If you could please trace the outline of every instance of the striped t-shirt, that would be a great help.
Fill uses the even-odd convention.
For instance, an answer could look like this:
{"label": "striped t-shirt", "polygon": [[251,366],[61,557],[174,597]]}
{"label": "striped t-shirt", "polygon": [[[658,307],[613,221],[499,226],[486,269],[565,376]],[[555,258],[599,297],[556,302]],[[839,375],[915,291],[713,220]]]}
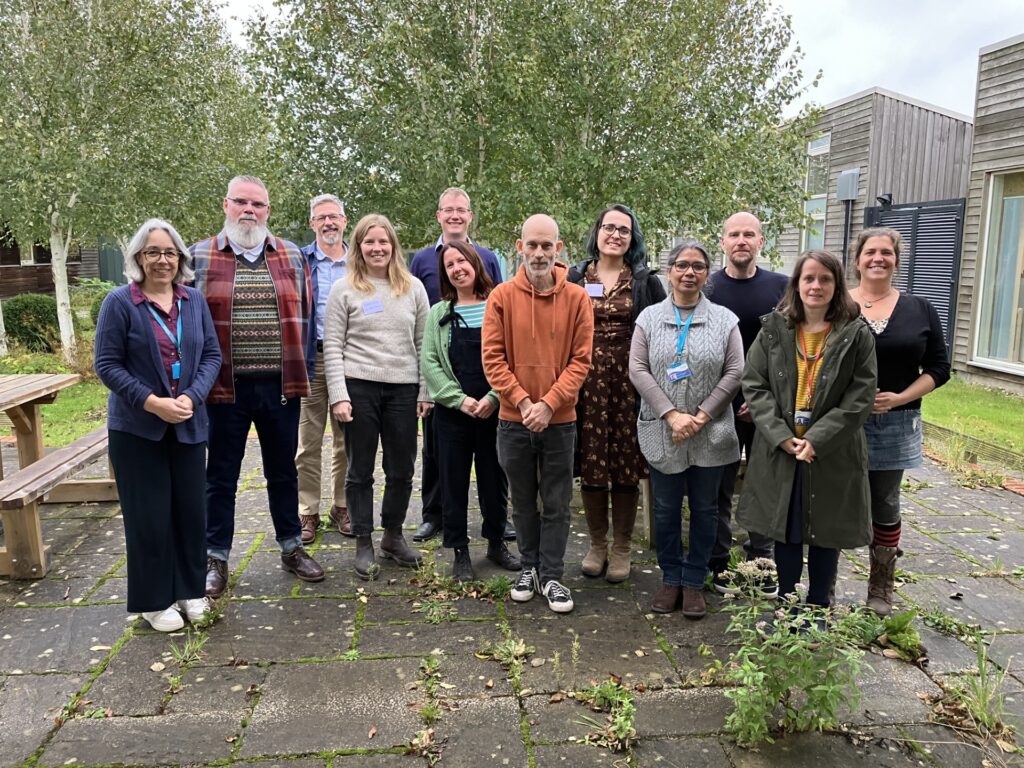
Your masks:
{"label": "striped t-shirt", "polygon": [[454,309],[464,322],[464,327],[475,328],[482,328],[486,305],[486,300],[478,304],[470,305],[456,305]]}

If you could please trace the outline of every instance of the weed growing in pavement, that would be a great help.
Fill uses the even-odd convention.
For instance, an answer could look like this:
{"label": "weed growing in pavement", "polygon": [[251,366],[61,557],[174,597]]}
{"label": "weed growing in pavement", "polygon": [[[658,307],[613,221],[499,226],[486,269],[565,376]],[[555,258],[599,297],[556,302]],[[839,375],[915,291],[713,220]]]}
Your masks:
{"label": "weed growing in pavement", "polygon": [[496,575],[486,580],[483,584],[486,594],[492,599],[497,602],[502,602],[510,594],[513,584],[511,580],[506,576],[502,575]]}
{"label": "weed growing in pavement", "polygon": [[208,639],[208,635],[204,632],[195,632],[189,631],[186,635],[184,644],[180,646],[175,642],[171,642],[170,649],[171,653],[175,661],[179,667],[184,667],[200,661],[203,649]]}
{"label": "weed growing in pavement", "polygon": [[930,483],[926,481],[919,481],[906,477],[905,477],[901,483],[901,491],[908,493],[916,493],[917,491],[931,487]]}
{"label": "weed growing in pavement", "polygon": [[980,625],[970,625],[957,618],[948,615],[937,609],[932,609],[922,614],[922,621],[928,626],[946,635],[964,642],[976,641],[980,636]]}
{"label": "weed growing in pavement", "polygon": [[1005,700],[1001,688],[1009,669],[1009,661],[1001,671],[995,671],[988,661],[986,643],[979,637],[974,640],[978,671],[952,679],[936,680],[945,692],[943,698],[934,705],[933,716],[939,722],[966,730],[982,737],[991,736],[1003,752],[1013,752],[1018,750],[1013,744],[1014,728],[1005,722]]}
{"label": "weed growing in pavement", "polygon": [[459,614],[457,608],[448,599],[429,596],[414,603],[414,610],[418,612],[423,613],[428,623],[435,624],[454,621],[458,618]]}
{"label": "weed growing in pavement", "polygon": [[418,732],[412,740],[406,747],[406,754],[419,756],[424,758],[428,766],[434,766],[440,761],[442,752],[443,745],[446,739],[439,742],[434,740],[435,733],[434,729],[428,727]]}
{"label": "weed growing in pavement", "polygon": [[754,602],[734,602],[726,608],[733,612],[727,631],[739,636],[742,645],[730,657],[722,677],[733,686],[724,692],[735,706],[726,720],[726,728],[741,746],[753,746],[764,741],[772,741],[768,721],[780,704],[783,712],[779,725],[783,731],[821,730],[838,724],[837,711],[843,703],[855,708],[860,695],[855,683],[862,664],[863,652],[842,632],[829,631],[826,625],[828,611],[794,604],[775,610],[767,619],[763,617],[766,604]]}
{"label": "weed growing in pavement", "polygon": [[518,693],[521,687],[523,666],[526,658],[536,650],[533,646],[527,646],[523,638],[513,638],[506,629],[506,637],[494,645],[486,647],[476,654],[478,658],[497,661],[506,671],[509,680],[514,690]]}
{"label": "weed growing in pavement", "polygon": [[580,661],[581,649],[581,645],[578,633],[573,629],[571,629],[572,639],[570,652],[571,656],[571,663],[574,674]]}
{"label": "weed growing in pavement", "polygon": [[593,711],[607,713],[603,723],[589,716],[582,717],[578,722],[594,729],[587,734],[586,742],[608,748],[612,751],[623,751],[628,749],[636,739],[635,718],[636,713],[633,693],[621,685],[621,678],[614,675],[605,680],[573,695],[576,700],[587,704]]}
{"label": "weed growing in pavement", "polygon": [[877,646],[883,649],[883,655],[890,658],[897,658],[913,663],[925,655],[925,650],[921,643],[920,635],[912,624],[918,613],[916,609],[895,613],[884,618],[861,606],[853,608],[842,606],[833,612],[834,623],[833,631],[844,634],[852,643],[863,646]]}

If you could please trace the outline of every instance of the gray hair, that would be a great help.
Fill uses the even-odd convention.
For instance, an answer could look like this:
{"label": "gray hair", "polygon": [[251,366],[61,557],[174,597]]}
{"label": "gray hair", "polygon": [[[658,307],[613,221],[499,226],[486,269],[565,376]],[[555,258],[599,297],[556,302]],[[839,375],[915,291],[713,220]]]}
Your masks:
{"label": "gray hair", "polygon": [[467,208],[472,209],[470,197],[466,191],[459,187],[449,187],[439,196],[438,205],[438,209],[440,210],[444,197],[453,196],[465,197],[467,201]]}
{"label": "gray hair", "polygon": [[229,181],[227,188],[226,197],[229,193],[232,186],[238,183],[247,183],[254,184],[264,189],[264,191],[268,192],[268,199],[269,197],[269,192],[264,182],[258,177],[250,175],[237,175]]}
{"label": "gray hair", "polygon": [[177,230],[167,221],[156,218],[151,218],[144,222],[131,239],[124,254],[124,275],[133,282],[140,283],[144,281],[144,273],[138,262],[138,256],[144,248],[152,232],[156,230],[164,230],[170,237],[174,245],[180,253],[178,261],[178,270],[173,280],[175,284],[184,282],[189,284],[195,277],[192,267],[192,256]]}
{"label": "gray hair", "polygon": [[311,199],[310,204],[310,217],[312,220],[314,213],[314,209],[320,205],[326,203],[331,203],[336,205],[340,210],[342,215],[345,216],[345,210],[344,203],[336,196],[332,194],[320,194]]}
{"label": "gray hair", "polygon": [[682,252],[689,249],[698,250],[704,258],[708,270],[710,270],[711,264],[711,258],[709,250],[702,244],[698,241],[693,239],[687,239],[672,248],[667,258],[667,266],[670,267]]}

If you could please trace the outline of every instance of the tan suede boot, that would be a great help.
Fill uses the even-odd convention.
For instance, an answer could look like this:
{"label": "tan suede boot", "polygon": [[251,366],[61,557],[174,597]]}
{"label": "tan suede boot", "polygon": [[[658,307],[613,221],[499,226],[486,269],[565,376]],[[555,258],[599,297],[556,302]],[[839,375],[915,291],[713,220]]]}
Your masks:
{"label": "tan suede boot", "polygon": [[590,548],[582,561],[582,571],[585,576],[592,577],[598,577],[604,573],[608,561],[607,536],[609,527],[608,508],[608,490],[599,491],[581,490],[581,496],[583,504],[591,541]]}
{"label": "tan suede boot", "polygon": [[866,606],[880,616],[887,616],[892,612],[893,602],[894,581],[898,549],[895,547],[870,546],[870,572],[868,586],[868,596],[866,602]]}
{"label": "tan suede boot", "polygon": [[626,580],[630,574],[630,557],[633,531],[637,512],[637,505],[639,493],[634,491],[626,493],[611,493],[612,523],[614,537],[605,580],[611,583],[616,583]]}

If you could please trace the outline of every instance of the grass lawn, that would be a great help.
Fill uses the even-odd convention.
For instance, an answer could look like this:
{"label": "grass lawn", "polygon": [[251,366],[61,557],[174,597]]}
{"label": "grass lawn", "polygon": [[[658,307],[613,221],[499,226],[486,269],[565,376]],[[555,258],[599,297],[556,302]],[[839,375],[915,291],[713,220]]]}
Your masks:
{"label": "grass lawn", "polygon": [[972,436],[978,439],[1024,455],[1024,399],[1001,391],[967,384],[954,376],[948,383],[924,398],[922,410],[925,421]]}

